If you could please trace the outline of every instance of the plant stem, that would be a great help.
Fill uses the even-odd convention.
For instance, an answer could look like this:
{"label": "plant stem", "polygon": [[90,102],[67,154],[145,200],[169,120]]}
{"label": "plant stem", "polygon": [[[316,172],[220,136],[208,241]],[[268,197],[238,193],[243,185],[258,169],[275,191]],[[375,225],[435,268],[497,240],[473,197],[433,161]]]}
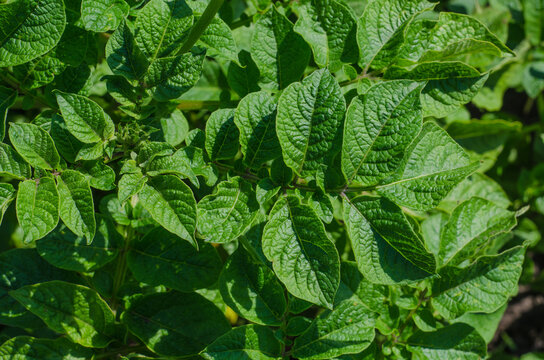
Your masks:
{"label": "plant stem", "polygon": [[186,41],[178,52],[178,55],[186,52],[190,50],[198,40],[210,23],[223,4],[224,0],[211,0],[206,8],[204,12],[198,20],[190,32]]}
{"label": "plant stem", "polygon": [[117,355],[125,355],[144,350],[146,350],[146,347],[142,345],[137,345],[139,346],[129,346],[116,349],[99,354],[96,355],[93,359],[97,360],[100,359],[106,359],[111,358]]}
{"label": "plant stem", "polygon": [[[427,290],[428,289],[424,289],[420,294],[417,306],[413,309],[410,312],[403,323],[401,325],[398,330],[398,337],[399,337],[407,326],[410,320],[420,307],[425,300],[426,300],[425,297]],[[398,342],[398,338],[395,338],[394,342],[396,343]]]}
{"label": "plant stem", "polygon": [[236,107],[238,102],[238,101],[225,102],[221,101],[210,101],[188,100],[183,100],[178,102],[177,108],[181,110],[193,110],[212,109],[216,109],[223,105],[228,106],[232,106]]}
{"label": "plant stem", "polygon": [[[223,172],[233,172],[237,175],[253,183],[257,183],[263,179],[256,175],[251,173],[238,170],[231,166],[221,163],[215,162],[216,167]],[[326,189],[327,192],[340,193],[356,193],[366,191],[371,191],[375,189],[374,185],[370,187],[366,186],[352,186],[354,187],[346,186],[342,186],[344,187]],[[320,191],[320,189],[311,187],[293,182],[293,184],[289,186],[282,186],[282,190],[293,190],[297,189],[306,191],[311,192],[315,192]]]}
{"label": "plant stem", "polygon": [[120,254],[118,260],[115,273],[112,294],[112,308],[116,309],[117,305],[117,295],[120,288],[124,282],[126,276],[127,268],[126,259],[130,244],[134,235],[134,231],[129,225],[126,229],[125,238],[125,242]]}

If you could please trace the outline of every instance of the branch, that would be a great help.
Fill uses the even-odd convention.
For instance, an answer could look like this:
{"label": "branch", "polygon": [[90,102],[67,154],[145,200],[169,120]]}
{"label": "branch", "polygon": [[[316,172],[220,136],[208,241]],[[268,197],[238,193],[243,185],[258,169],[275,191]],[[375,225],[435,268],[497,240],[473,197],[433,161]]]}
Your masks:
{"label": "branch", "polygon": [[194,45],[208,26],[219,10],[223,4],[224,0],[211,0],[204,12],[198,20],[194,26],[189,34],[187,39],[177,54],[182,54],[188,52]]}

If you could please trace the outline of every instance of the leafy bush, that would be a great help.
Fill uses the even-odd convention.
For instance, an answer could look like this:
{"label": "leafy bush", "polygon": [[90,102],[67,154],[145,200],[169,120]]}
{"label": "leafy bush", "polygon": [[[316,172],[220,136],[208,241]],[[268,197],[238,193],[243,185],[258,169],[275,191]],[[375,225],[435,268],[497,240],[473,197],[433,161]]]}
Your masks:
{"label": "leafy bush", "polygon": [[[496,180],[504,167],[498,159],[512,133],[519,133],[522,124],[490,114],[480,120],[465,119],[469,102],[489,111],[497,110],[511,82],[499,87],[501,73],[521,62],[519,45],[507,43],[503,27],[510,8],[488,17],[443,11],[427,0],[307,0],[273,3],[269,0],[137,0],[16,0],[0,6],[0,109],[3,122],[0,133],[0,199],[5,251],[0,254],[0,323],[4,325],[0,357],[30,359],[202,358],[207,359],[483,359],[510,297],[516,294],[527,248],[536,245],[535,237],[512,233],[528,202],[542,203],[541,166],[523,174],[523,190],[537,188],[513,204]],[[534,34],[542,22],[525,20],[533,52],[543,40]],[[535,98],[542,90],[537,75],[526,90]]]}

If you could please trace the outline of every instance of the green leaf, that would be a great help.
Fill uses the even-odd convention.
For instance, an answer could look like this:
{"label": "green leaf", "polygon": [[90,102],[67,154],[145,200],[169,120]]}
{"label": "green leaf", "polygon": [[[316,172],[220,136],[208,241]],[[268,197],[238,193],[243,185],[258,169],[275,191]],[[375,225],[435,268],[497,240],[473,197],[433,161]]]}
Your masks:
{"label": "green leaf", "polygon": [[175,235],[159,227],[151,231],[132,245],[127,258],[127,264],[136,279],[141,282],[154,286],[163,285],[169,288],[184,292],[189,292],[213,285],[217,280],[222,267],[222,263],[214,247],[209,244],[200,244],[198,251],[187,242],[181,240]]}
{"label": "green leaf", "polygon": [[226,243],[235,240],[247,230],[257,215],[259,207],[254,190],[251,184],[239,177],[234,177],[229,180],[221,182],[217,186],[217,191],[213,194],[205,196],[198,204],[198,220],[197,224],[199,233],[209,242],[216,243]]}
{"label": "green leaf", "polygon": [[4,4],[0,8],[0,60],[0,67],[5,67],[23,64],[48,52],[59,42],[65,28],[66,20],[64,5],[62,0],[19,0]]}
{"label": "green leaf", "polygon": [[17,193],[16,208],[18,221],[24,233],[24,239],[25,243],[40,239],[53,230],[56,226],[59,220],[59,194],[53,179],[44,177],[38,180],[29,180],[21,182]]}
{"label": "green leaf", "polygon": [[145,166],[152,161],[157,157],[171,155],[175,149],[170,144],[163,142],[145,142],[140,148],[137,159],[138,164]]}
{"label": "green leaf", "polygon": [[410,68],[408,68],[393,66],[387,69],[384,75],[384,78],[389,79],[408,79],[417,81],[434,80],[439,80],[453,78],[471,78],[481,76],[480,72],[473,67],[464,63],[456,61],[440,62],[434,61],[420,63]]}
{"label": "green leaf", "polygon": [[515,247],[498,255],[480,257],[477,261],[465,268],[445,267],[439,272],[440,278],[434,280],[432,288],[432,305],[440,314],[449,319],[453,319],[467,312],[481,312],[490,313],[495,311],[507,301],[509,297],[515,295],[518,289],[517,285],[521,272],[525,249],[521,247]]}
{"label": "green leaf", "polygon": [[253,93],[248,95],[241,100],[236,110],[234,121],[240,132],[240,142],[242,154],[244,155],[243,162],[247,167],[256,169],[268,161],[273,160],[281,155],[281,148],[276,133],[276,103],[271,95],[264,91]]}
{"label": "green leaf", "polygon": [[1,224],[5,213],[12,201],[15,199],[16,195],[16,191],[11,184],[5,183],[0,183],[0,224]]}
{"label": "green leaf", "polygon": [[214,161],[217,160],[233,158],[238,152],[239,146],[238,138],[240,133],[234,121],[235,109],[219,109],[211,114],[206,123],[206,149],[210,159]]}
{"label": "green leaf", "polygon": [[14,290],[26,285],[52,280],[56,280],[77,281],[73,273],[72,273],[53,267],[39,256],[35,249],[25,248],[17,248],[0,253],[0,272],[2,276],[0,279],[0,323],[12,326],[17,326],[25,328],[36,327],[43,327],[43,323],[36,317],[29,312],[20,304],[7,294],[9,291]]}
{"label": "green leaf", "polygon": [[113,169],[100,160],[94,161],[84,162],[79,170],[82,173],[86,176],[88,180],[91,187],[101,190],[106,191],[113,190],[115,187],[115,173]]}
{"label": "green leaf", "polygon": [[81,20],[86,30],[97,32],[106,32],[110,30],[115,30],[123,20],[129,14],[130,6],[123,0],[82,0],[81,5]]}
{"label": "green leaf", "polygon": [[111,221],[103,217],[98,217],[97,233],[91,245],[89,245],[84,237],[78,237],[66,228],[62,228],[55,231],[36,243],[36,248],[41,257],[54,266],[62,269],[80,272],[89,272],[94,271],[102,267],[116,258],[123,241],[123,239],[116,229]]}
{"label": "green leaf", "polygon": [[228,84],[241,98],[252,92],[255,92],[260,90],[258,83],[260,76],[260,72],[257,66],[251,57],[250,53],[242,49],[238,55],[240,65],[234,62],[230,63],[228,68],[227,77]]}
{"label": "green leaf", "polygon": [[60,216],[63,221],[70,230],[78,236],[86,238],[87,244],[91,244],[96,231],[96,225],[92,193],[87,178],[79,172],[72,170],[65,170],[57,179],[57,185],[60,198],[60,206],[59,210]]}
{"label": "green leaf", "polygon": [[332,308],[335,295],[339,285],[340,275],[340,263],[338,254],[333,242],[329,239],[322,223],[313,209],[306,205],[302,205],[298,197],[288,196],[279,199],[270,213],[269,220],[264,229],[262,241],[263,253],[272,263],[274,271],[290,293],[299,298],[327,308]]}
{"label": "green leaf", "polygon": [[295,3],[294,10],[299,18],[294,27],[295,32],[300,34],[312,48],[316,64],[320,67],[328,67],[332,73],[341,69],[343,63],[351,64],[357,63],[359,53],[356,36],[357,28],[357,21],[353,12],[350,8],[342,3],[335,0],[306,0],[299,3]]}
{"label": "green leaf", "polygon": [[167,293],[157,293],[139,297],[130,302],[128,309],[123,313],[121,319],[128,327],[131,332],[145,343],[151,350],[160,355],[175,356],[196,355],[217,338],[230,330],[230,326],[223,314],[212,302],[195,293],[180,293],[172,291]]}
{"label": "green leaf", "polygon": [[150,176],[155,176],[163,174],[173,174],[184,179],[188,179],[197,187],[199,187],[199,181],[195,172],[199,169],[193,169],[194,165],[188,155],[188,148],[183,148],[178,150],[173,155],[162,156],[154,158],[146,167],[146,174]]}
{"label": "green leaf", "polygon": [[544,7],[541,0],[523,0],[523,12],[525,31],[525,35],[533,46],[538,46],[544,39]]}
{"label": "green leaf", "polygon": [[448,359],[477,360],[486,358],[487,354],[487,347],[485,342],[475,329],[465,324],[459,323],[444,327],[432,332],[425,332],[419,331],[412,335],[408,340],[408,349],[415,354],[422,358],[429,359]]}
{"label": "green leaf", "polygon": [[165,101],[178,98],[194,86],[200,78],[204,56],[204,54],[194,54],[191,52],[179,56],[162,58],[158,59],[150,65],[143,79],[144,83],[149,87],[148,92],[150,96],[159,101]]}
{"label": "green leaf", "polygon": [[16,336],[3,343],[0,347],[0,359],[5,360],[15,358],[19,360],[33,360],[37,359],[60,360],[84,360],[92,358],[94,354],[92,350],[85,348],[73,343],[65,338],[59,338],[54,340],[35,338],[27,336]]}
{"label": "green leaf", "polygon": [[538,62],[532,62],[526,65],[524,71],[522,80],[522,84],[524,88],[528,95],[532,98],[537,98],[540,93],[544,90],[544,61]]}
{"label": "green leaf", "polygon": [[384,198],[365,196],[360,196],[351,200],[344,196],[344,218],[358,265],[365,278],[372,282],[382,284],[394,284],[420,280],[435,272],[436,264],[433,255],[427,251],[422,241],[415,232],[400,208],[390,201]]}
{"label": "green leaf", "polygon": [[8,293],[30,311],[39,317],[54,331],[67,335],[70,340],[86,347],[95,347],[102,348],[107,346],[111,340],[114,322],[114,314],[105,301],[101,299],[97,292],[86,287],[61,281],[51,281],[32,285],[28,285]]}
{"label": "green leaf", "polygon": [[28,163],[9,145],[4,143],[0,143],[0,175],[5,176],[11,177],[22,180],[31,177],[31,169]]}
{"label": "green leaf", "polygon": [[133,196],[137,194],[142,190],[148,179],[149,178],[145,177],[140,173],[128,174],[123,174],[120,179],[118,185],[118,197],[120,202],[124,203],[128,200]]}
{"label": "green leaf", "polygon": [[152,218],[169,231],[192,244],[194,247],[199,248],[194,236],[196,223],[196,202],[190,188],[182,181],[178,178],[172,175],[161,175],[148,180],[139,194],[140,201],[146,210],[151,214]]}
{"label": "green leaf", "polygon": [[297,358],[302,360],[319,359],[329,359],[346,354],[352,354],[361,352],[370,345],[374,338],[375,334],[374,328],[376,315],[362,304],[348,300],[337,305],[333,311],[327,311],[321,314],[310,326],[303,334],[296,338],[293,347],[293,355]]}
{"label": "green leaf", "polygon": [[423,126],[421,132],[406,151],[404,160],[397,173],[388,179],[387,183],[376,187],[379,193],[389,198],[399,205],[408,207],[417,210],[427,210],[434,207],[459,183],[478,168],[478,163],[470,163],[470,158],[460,146],[441,128],[433,122],[426,122]]}
{"label": "green leaf", "polygon": [[177,146],[184,142],[186,136],[189,131],[189,125],[187,120],[181,111],[176,108],[169,116],[161,117],[160,120],[161,126],[163,133],[164,138],[167,143],[173,146]]}
{"label": "green leaf", "polygon": [[51,124],[50,135],[53,140],[58,151],[63,158],[67,161],[71,163],[75,163],[79,152],[83,149],[84,144],[81,142],[70,133],[64,120],[60,115],[54,114],[51,119]]}
{"label": "green leaf", "polygon": [[114,74],[123,76],[129,80],[140,80],[146,72],[149,66],[149,60],[140,49],[135,42],[133,33],[127,23],[123,22],[111,36],[106,45],[105,51],[106,59],[108,65]]}
{"label": "green leaf", "polygon": [[378,84],[370,88],[364,95],[354,98],[347,111],[342,150],[342,169],[348,184],[354,182],[367,186],[375,185],[390,175],[397,169],[401,162],[408,146],[421,129],[422,125],[422,111],[419,98],[423,85],[415,82],[405,81],[391,81]]}
{"label": "green leaf", "polygon": [[17,151],[30,165],[48,170],[56,169],[59,165],[60,157],[50,136],[44,129],[36,125],[28,123],[11,123],[9,130],[9,137],[12,144]]}
{"label": "green leaf", "polygon": [[5,125],[7,117],[8,110],[14,103],[18,95],[17,91],[0,85],[0,141],[4,140],[5,132]]}
{"label": "green leaf", "polygon": [[115,128],[111,119],[98,104],[88,98],[80,95],[64,93],[59,91],[55,91],[57,102],[68,129],[77,139],[84,143],[94,143],[108,140],[113,137]]}
{"label": "green leaf", "polygon": [[244,249],[239,247],[238,250],[229,257],[221,273],[219,284],[221,295],[226,304],[243,317],[248,320],[255,323],[264,325],[277,326],[281,325],[282,318],[286,311],[286,302],[283,287],[276,278],[273,271],[259,261],[251,257]]}
{"label": "green leaf", "polygon": [[517,223],[515,213],[502,208],[487,200],[478,197],[474,197],[458,205],[453,212],[448,222],[443,229],[441,235],[438,257],[441,266],[448,265],[456,265],[468,259],[482,247],[492,239],[501,234],[510,231]]}
{"label": "green leaf", "polygon": [[460,106],[470,102],[487,81],[488,73],[483,75],[466,78],[452,78],[440,80],[432,80],[428,82],[422,93],[421,100],[425,117],[431,116],[439,118],[444,117],[459,108]]}
{"label": "green leaf", "polygon": [[290,85],[282,94],[279,100],[276,128],[278,137],[283,151],[283,157],[285,164],[301,177],[313,176],[328,166],[340,149],[345,109],[345,101],[340,88],[336,80],[326,68],[314,72],[301,82]]}
{"label": "green leaf", "polygon": [[301,36],[294,32],[293,25],[285,16],[279,13],[275,6],[271,6],[266,13],[257,20],[251,41],[251,55],[260,72],[262,86],[271,89],[283,89],[292,83],[300,80],[311,56],[311,51],[309,47]]}
{"label": "green leaf", "polygon": [[192,11],[185,0],[150,0],[139,12],[135,24],[136,31],[135,36],[135,40],[139,47],[152,64],[156,59],[167,56],[171,54],[181,47],[193,23],[193,16]]}
{"label": "green leaf", "polygon": [[431,10],[435,4],[422,0],[371,0],[366,7],[363,14],[359,20],[359,25],[357,38],[361,51],[360,65],[367,68],[371,66],[378,69],[382,68],[391,63],[403,38],[403,32],[407,24],[417,15],[422,12]]}
{"label": "green leaf", "polygon": [[269,328],[264,326],[250,324],[235,328],[218,338],[211,344],[206,347],[202,353],[203,359],[212,360],[228,360],[233,359],[256,360],[277,360],[281,358],[281,346],[273,331]]}

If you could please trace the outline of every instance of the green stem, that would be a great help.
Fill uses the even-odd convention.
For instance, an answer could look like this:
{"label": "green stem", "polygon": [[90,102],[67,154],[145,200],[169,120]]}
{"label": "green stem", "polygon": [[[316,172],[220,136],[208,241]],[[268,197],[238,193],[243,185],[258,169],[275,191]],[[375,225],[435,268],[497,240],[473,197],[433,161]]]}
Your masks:
{"label": "green stem", "polygon": [[92,359],[96,360],[101,359],[106,359],[117,358],[117,356],[122,355],[126,355],[137,352],[146,350],[146,347],[142,345],[137,345],[139,346],[129,346],[116,349],[99,354],[98,354]]}
{"label": "green stem", "polygon": [[394,342],[397,343],[403,331],[404,331],[408,324],[410,320],[420,307],[426,299],[425,297],[427,290],[428,289],[424,289],[420,294],[417,306],[413,309],[410,312],[403,323],[400,326],[398,330],[398,337],[395,338]]}
{"label": "green stem", "polygon": [[123,283],[124,283],[127,271],[127,266],[126,259],[130,244],[134,235],[134,231],[130,226],[126,228],[125,238],[125,242],[120,254],[118,260],[115,273],[112,294],[112,309],[117,307],[118,300],[117,298],[118,292]]}
{"label": "green stem", "polygon": [[[215,162],[216,167],[223,172],[232,172],[241,177],[253,183],[257,183],[264,179],[254,174],[238,170],[231,166],[221,163]],[[342,186],[344,187],[326,189],[327,192],[338,193],[342,194],[349,193],[357,193],[365,191],[371,191],[376,188],[373,186]],[[293,182],[292,185],[286,186],[282,186],[282,190],[293,190],[297,189],[306,191],[311,192],[315,192],[320,191],[319,189],[299,184]]]}
{"label": "green stem", "polygon": [[186,41],[178,52],[178,54],[182,54],[187,52],[193,47],[212,20],[223,4],[224,0],[211,0],[208,5],[204,12],[193,27]]}
{"label": "green stem", "polygon": [[181,110],[199,110],[206,109],[211,110],[219,108],[221,106],[229,106],[237,107],[238,101],[225,102],[223,101],[210,101],[188,100],[183,100],[178,102],[177,108]]}

